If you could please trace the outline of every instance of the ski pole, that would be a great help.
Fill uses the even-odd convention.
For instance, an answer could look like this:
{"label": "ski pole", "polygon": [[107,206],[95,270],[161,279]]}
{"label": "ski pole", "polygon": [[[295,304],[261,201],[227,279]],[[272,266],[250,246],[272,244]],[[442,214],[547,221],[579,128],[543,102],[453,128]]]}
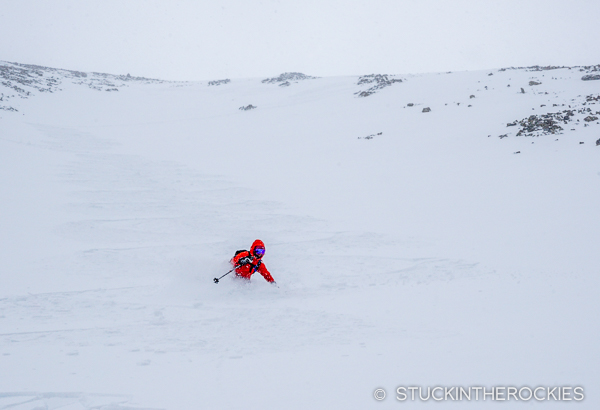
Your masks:
{"label": "ski pole", "polygon": [[214,278],[213,280],[215,284],[218,284],[220,279],[221,279],[236,269],[242,265],[237,265],[239,266],[236,266],[226,273],[220,277],[218,278]]}

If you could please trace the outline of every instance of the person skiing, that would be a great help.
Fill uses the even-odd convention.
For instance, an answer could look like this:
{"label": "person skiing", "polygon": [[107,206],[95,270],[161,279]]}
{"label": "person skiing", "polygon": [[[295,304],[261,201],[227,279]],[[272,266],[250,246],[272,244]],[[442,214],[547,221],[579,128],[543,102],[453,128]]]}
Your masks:
{"label": "person skiing", "polygon": [[236,276],[244,279],[249,280],[254,273],[258,271],[265,279],[267,281],[275,285],[276,283],[273,278],[262,261],[262,258],[265,253],[265,247],[264,242],[258,239],[253,242],[249,252],[245,250],[236,252],[236,254],[230,261],[235,268],[235,272]]}

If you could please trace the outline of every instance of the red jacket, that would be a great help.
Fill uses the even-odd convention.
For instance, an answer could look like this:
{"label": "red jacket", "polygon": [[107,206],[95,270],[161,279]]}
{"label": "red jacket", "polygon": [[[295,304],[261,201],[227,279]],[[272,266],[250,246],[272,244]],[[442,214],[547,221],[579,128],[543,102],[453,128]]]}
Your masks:
{"label": "red jacket", "polygon": [[262,260],[262,256],[255,255],[255,248],[265,248],[264,243],[260,240],[256,239],[253,243],[249,251],[244,251],[239,253],[232,258],[230,262],[235,266],[238,265],[239,260],[243,258],[249,258],[250,262],[235,269],[236,275],[249,280],[255,272],[259,272],[267,281],[272,283],[275,282]]}

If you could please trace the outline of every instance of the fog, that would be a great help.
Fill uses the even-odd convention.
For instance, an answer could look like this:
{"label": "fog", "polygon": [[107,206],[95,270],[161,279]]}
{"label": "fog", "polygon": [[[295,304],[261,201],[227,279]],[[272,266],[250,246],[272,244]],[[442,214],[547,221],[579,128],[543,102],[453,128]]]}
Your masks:
{"label": "fog", "polygon": [[173,80],[206,80],[223,78],[264,77],[287,71],[299,71],[319,76],[450,71],[533,65],[584,65],[600,63],[600,47],[596,32],[600,14],[600,2],[589,0],[556,1],[520,0],[487,1],[477,0],[395,0],[343,1],[339,0],[265,1],[232,0],[208,1],[105,0],[101,1],[61,0],[43,2],[30,0],[0,0],[0,60],[79,70],[127,74]]}

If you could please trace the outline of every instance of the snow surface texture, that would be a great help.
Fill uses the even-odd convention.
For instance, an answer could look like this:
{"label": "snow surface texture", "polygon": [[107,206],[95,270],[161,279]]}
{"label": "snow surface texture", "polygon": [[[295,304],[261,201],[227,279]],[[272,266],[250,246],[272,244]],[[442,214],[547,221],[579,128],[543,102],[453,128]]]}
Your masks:
{"label": "snow surface texture", "polygon": [[[22,410],[41,409],[350,409],[442,406],[446,408],[521,408],[534,402],[397,402],[394,392],[397,386],[584,386],[586,399],[572,405],[593,410],[600,407],[598,295],[600,256],[600,146],[600,124],[585,119],[599,110],[600,81],[581,79],[597,72],[597,67],[518,69],[402,76],[402,82],[375,75],[360,77],[390,82],[377,89],[355,77],[313,78],[290,72],[267,82],[256,79],[195,83],[176,83],[1,63],[0,140],[0,409]],[[265,262],[280,287],[272,287],[257,274],[248,285],[227,276],[216,286],[211,279],[228,271],[230,257],[259,237],[267,244]],[[543,401],[534,406],[554,409],[567,403]],[[376,402],[372,392],[381,386],[389,396]],[[561,127],[544,127],[546,119]],[[292,81],[292,87],[272,86]]]}

